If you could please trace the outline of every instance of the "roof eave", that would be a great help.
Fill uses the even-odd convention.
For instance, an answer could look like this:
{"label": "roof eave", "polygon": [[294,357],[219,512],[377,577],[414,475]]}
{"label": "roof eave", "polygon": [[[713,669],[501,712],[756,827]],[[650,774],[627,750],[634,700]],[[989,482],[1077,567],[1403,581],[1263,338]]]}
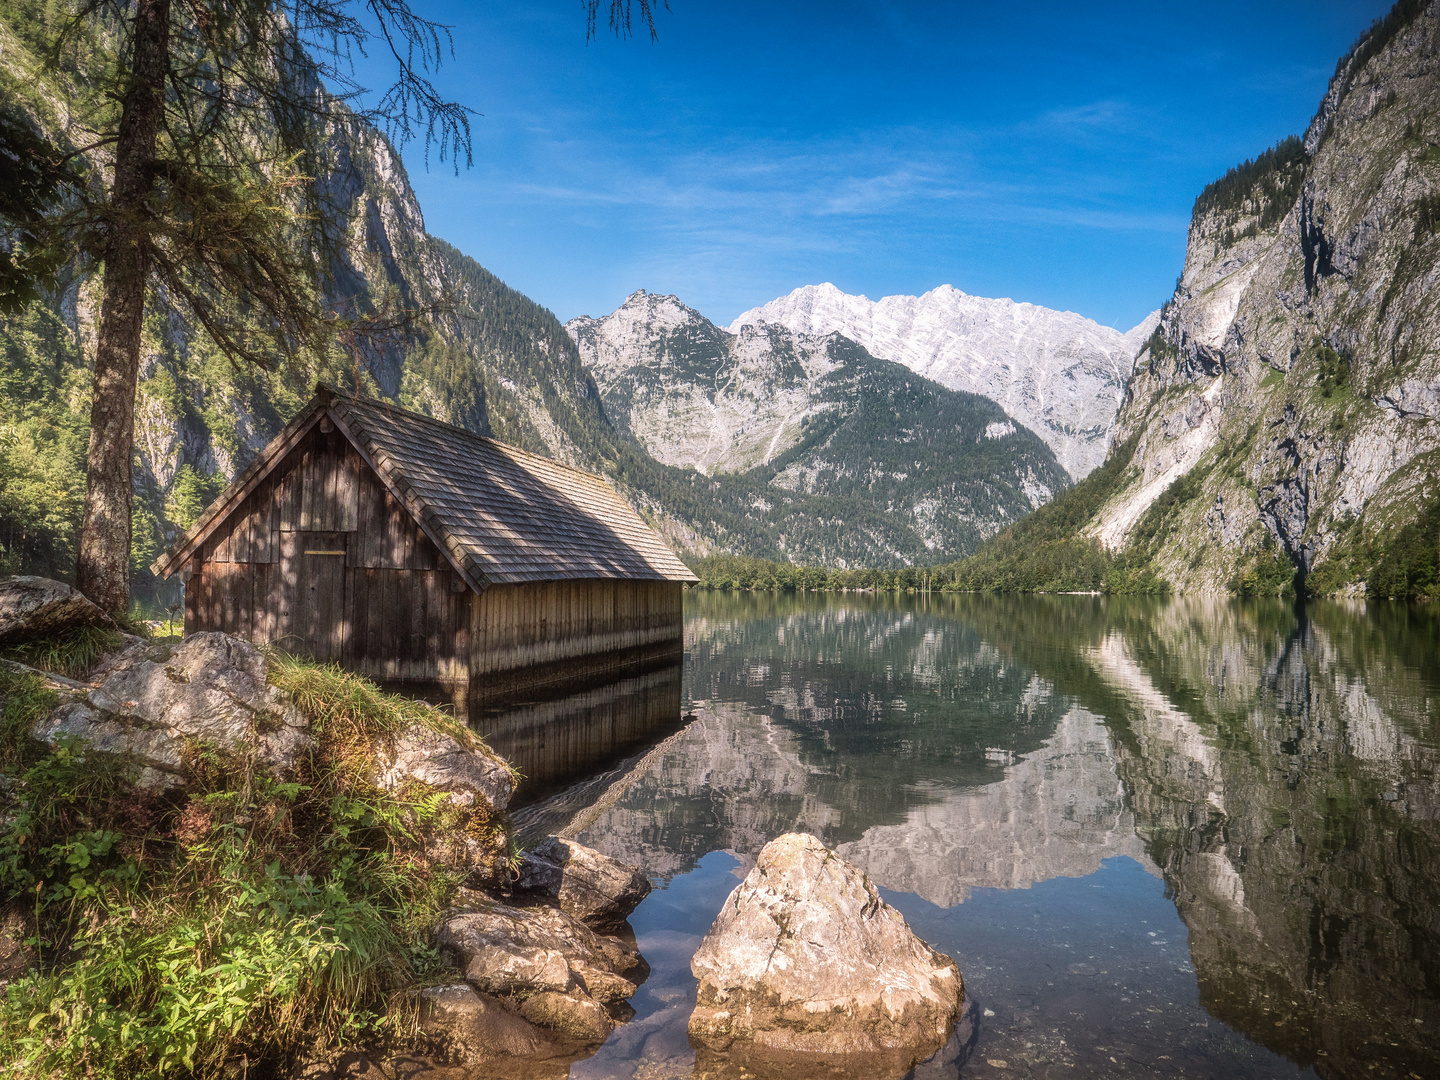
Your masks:
{"label": "roof eave", "polygon": [[328,408],[330,397],[328,391],[320,394],[273,439],[249,466],[224,489],[190,528],[162,555],[151,564],[150,571],[159,577],[170,577],[193,555],[228,516],[273,470],[283,458],[309,431]]}

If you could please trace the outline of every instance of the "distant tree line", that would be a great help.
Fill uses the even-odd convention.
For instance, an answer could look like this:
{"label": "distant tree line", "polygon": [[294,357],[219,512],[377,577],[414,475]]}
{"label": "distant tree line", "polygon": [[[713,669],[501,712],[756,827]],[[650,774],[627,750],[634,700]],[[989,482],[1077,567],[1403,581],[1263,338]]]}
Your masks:
{"label": "distant tree line", "polygon": [[[1126,478],[1136,445],[1133,438],[1112,451],[1104,465],[1044,506],[988,540],[973,556],[942,564],[891,569],[833,569],[799,566],[757,558],[717,555],[690,561],[702,589],[776,591],[840,591],[849,590],[967,592],[1098,592],[1120,594],[1152,594],[1168,592],[1168,586],[1154,572],[1148,546],[1113,553],[1081,532]],[[1185,499],[1177,492],[1156,515],[1159,521]],[[1163,525],[1150,522],[1150,536],[1163,536]]]}

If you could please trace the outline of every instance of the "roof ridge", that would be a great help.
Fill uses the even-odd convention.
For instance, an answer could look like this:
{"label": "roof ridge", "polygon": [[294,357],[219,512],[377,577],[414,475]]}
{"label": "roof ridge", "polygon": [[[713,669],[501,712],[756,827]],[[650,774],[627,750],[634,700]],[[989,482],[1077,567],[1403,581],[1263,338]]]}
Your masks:
{"label": "roof ridge", "polygon": [[403,407],[385,399],[362,396],[342,391],[328,383],[320,382],[316,387],[328,390],[333,394],[337,404],[353,404],[362,407],[372,407],[399,413],[406,417],[477,441],[492,444],[504,451],[532,459],[608,484],[609,480],[602,475],[514,445],[494,437],[481,435],[467,429]]}

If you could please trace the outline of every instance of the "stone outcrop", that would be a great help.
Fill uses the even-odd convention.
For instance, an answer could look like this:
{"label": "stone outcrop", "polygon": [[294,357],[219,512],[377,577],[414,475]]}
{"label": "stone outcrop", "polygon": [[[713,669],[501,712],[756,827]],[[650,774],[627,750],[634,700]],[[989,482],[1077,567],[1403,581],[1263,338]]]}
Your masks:
{"label": "stone outcrop", "polygon": [[487,806],[494,811],[504,810],[516,786],[515,774],[500,758],[464,745],[452,735],[420,727],[398,734],[389,745],[380,750],[376,783],[385,790],[397,791],[411,781],[417,781],[434,790],[448,792],[453,803],[468,807]]}
{"label": "stone outcrop", "polygon": [[609,933],[619,930],[636,907],[652,889],[649,881],[640,870],[568,839],[551,835],[523,856],[514,889],[518,894],[554,902],[561,910],[596,930]]}
{"label": "stone outcrop", "polygon": [[633,946],[616,937],[599,935],[568,914],[553,908],[517,908],[495,902],[479,910],[453,914],[440,925],[438,943],[458,954],[467,980],[478,989],[493,994],[532,994],[549,991],[578,993],[609,1005],[630,998],[649,970]]}
{"label": "stone outcrop", "polygon": [[613,1031],[616,1016],[633,1015],[626,1004],[650,970],[630,940],[597,934],[571,915],[552,907],[517,908],[494,902],[482,902],[475,910],[454,912],[441,922],[437,935],[438,944],[455,955],[468,985],[482,996],[500,1003],[524,1021],[572,1043],[598,1045]]}
{"label": "stone outcrop", "polygon": [[844,1054],[883,1073],[901,1074],[945,1045],[964,997],[963,981],[955,963],[916,938],[899,912],[885,903],[867,877],[810,836],[791,832],[766,845],[746,879],[732,893],[692,961],[692,971],[700,982],[688,1034],[697,1047],[739,1055],[751,1069],[769,1058],[785,1061]]}
{"label": "stone outcrop", "polygon": [[15,576],[0,579],[0,643],[41,636],[74,626],[89,625],[113,627],[111,618],[82,594],[67,584],[42,577],[28,576]]}
{"label": "stone outcrop", "polygon": [[186,748],[201,743],[234,753],[253,756],[261,765],[280,775],[292,775],[300,753],[310,742],[304,719],[280,691],[268,685],[265,657],[251,644],[222,633],[195,634],[178,646],[133,643],[98,669],[102,681],[81,700],[66,703],[36,725],[32,734],[50,744],[65,735],[86,739],[94,750],[131,755],[142,768],[138,781],[144,787],[170,787],[182,785]]}
{"label": "stone outcrop", "polygon": [[[248,641],[221,633],[199,633],[176,645],[151,643],[132,637],[93,669],[90,688],[37,723],[31,734],[50,744],[65,736],[83,739],[96,751],[127,755],[141,768],[136,783],[146,788],[172,788],[184,785],[188,753],[201,746],[248,758],[277,776],[292,777],[313,743],[307,722],[283,691],[269,685],[266,657]],[[516,780],[504,761],[480,747],[466,745],[454,735],[418,725],[376,745],[376,785],[394,792],[414,783],[449,795],[451,802],[486,818],[505,809]],[[472,865],[487,845],[467,837],[464,851],[456,851],[449,862]]]}

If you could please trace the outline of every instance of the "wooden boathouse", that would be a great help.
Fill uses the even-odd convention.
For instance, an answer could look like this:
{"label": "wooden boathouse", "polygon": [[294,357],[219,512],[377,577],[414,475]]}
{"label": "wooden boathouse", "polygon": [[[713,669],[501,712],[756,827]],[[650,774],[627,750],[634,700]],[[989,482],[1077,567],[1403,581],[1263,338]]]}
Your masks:
{"label": "wooden boathouse", "polygon": [[222,631],[350,669],[386,684],[406,684],[418,693],[444,693],[462,711],[473,704],[614,677],[681,660],[683,588],[695,576],[604,479],[377,400],[351,397],[322,385],[312,400],[152,568],[157,574],[185,579],[185,632]]}

